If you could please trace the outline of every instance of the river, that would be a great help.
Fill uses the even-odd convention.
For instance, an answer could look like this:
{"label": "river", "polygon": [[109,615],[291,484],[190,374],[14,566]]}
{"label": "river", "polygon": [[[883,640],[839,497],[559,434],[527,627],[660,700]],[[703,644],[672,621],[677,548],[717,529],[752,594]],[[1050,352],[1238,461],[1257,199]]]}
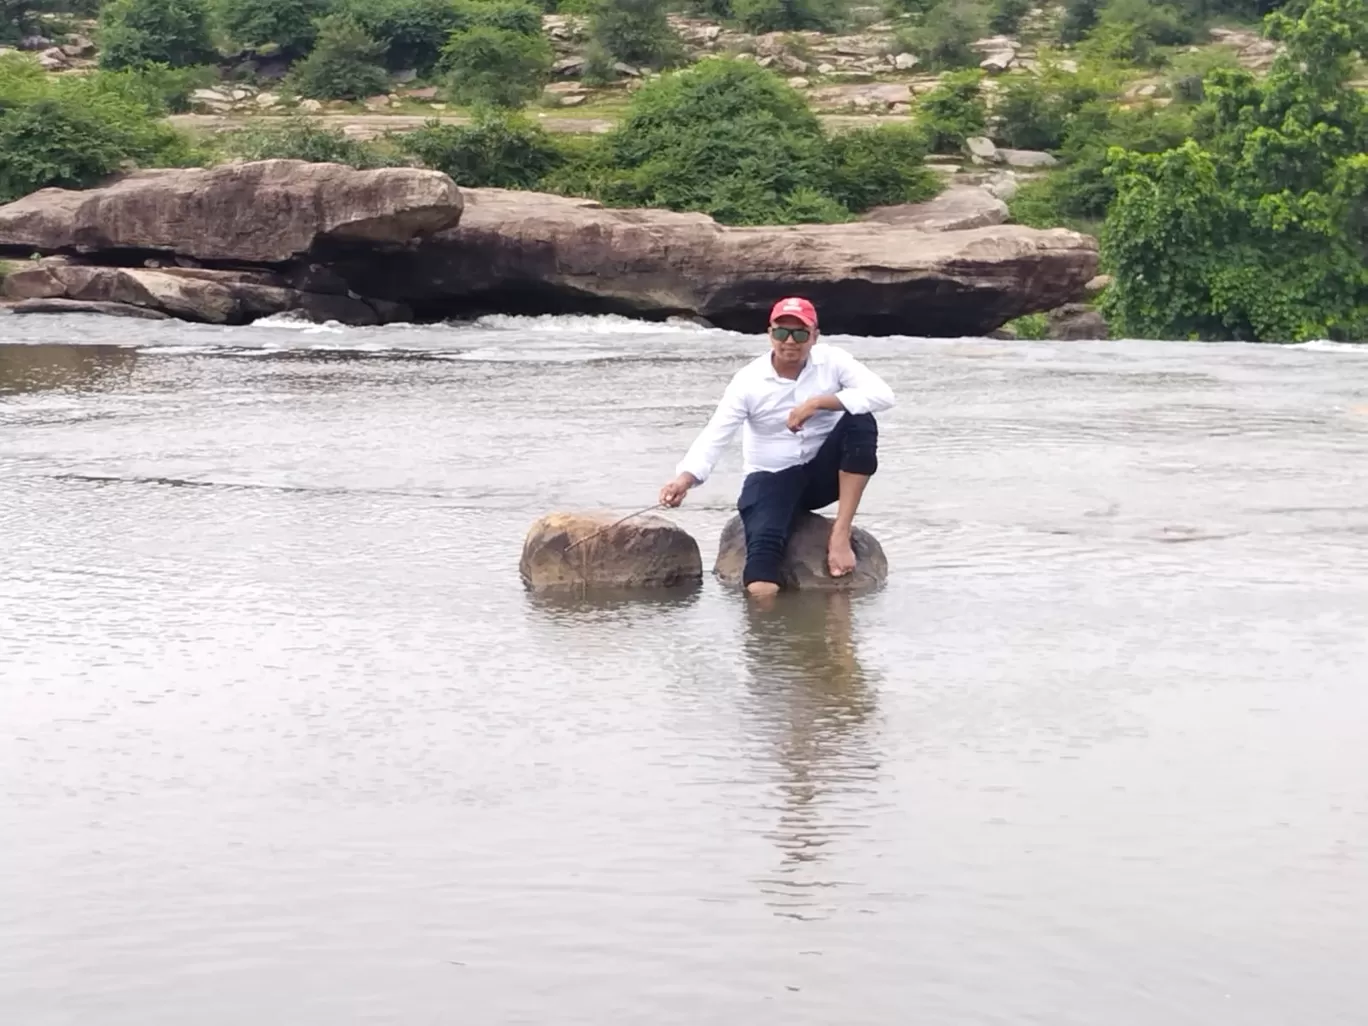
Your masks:
{"label": "river", "polygon": [[[600,508],[623,515],[650,503],[735,369],[763,339],[621,319],[492,319],[464,326],[345,329],[275,322],[243,328],[0,315],[0,1019],[13,1026],[185,1026],[411,1024],[1048,1024],[1054,1026],[1355,1024],[1368,1016],[1368,544],[1368,348],[837,338],[892,383],[900,404],[881,418],[882,462],[859,521],[882,540],[892,571],[883,591],[843,601],[794,595],[761,612],[709,579],[693,594],[654,601],[545,602],[524,593],[516,570],[524,531],[544,511]],[[673,515],[711,557],[740,480],[738,452]]]}

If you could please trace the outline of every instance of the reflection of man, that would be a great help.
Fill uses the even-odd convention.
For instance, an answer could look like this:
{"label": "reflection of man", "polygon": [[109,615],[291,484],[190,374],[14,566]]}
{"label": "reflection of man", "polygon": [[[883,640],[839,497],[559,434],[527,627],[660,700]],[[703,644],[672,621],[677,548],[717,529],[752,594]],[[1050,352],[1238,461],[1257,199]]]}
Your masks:
{"label": "reflection of man", "polygon": [[677,468],[677,476],[661,489],[660,502],[677,507],[690,489],[704,482],[737,429],[744,424],[743,447],[746,474],[737,506],[745,528],[747,555],[743,579],[750,595],[769,596],[779,591],[780,567],[796,513],[839,503],[828,546],[828,570],[836,578],[853,572],[857,561],[850,541],[853,521],[866,485],[877,469],[877,425],[873,414],[894,405],[890,386],[846,351],[826,343],[817,344],[817,314],[807,299],[787,298],[774,305],[770,318],[771,352],[757,358],[734,375],[714,413]]}

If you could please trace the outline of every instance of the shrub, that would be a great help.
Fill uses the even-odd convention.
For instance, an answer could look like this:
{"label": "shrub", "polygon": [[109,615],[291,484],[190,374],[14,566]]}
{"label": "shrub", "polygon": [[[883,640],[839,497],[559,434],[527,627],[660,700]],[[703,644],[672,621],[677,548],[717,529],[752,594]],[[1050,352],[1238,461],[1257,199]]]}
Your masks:
{"label": "shrub", "polygon": [[400,138],[400,145],[430,168],[444,172],[459,184],[467,186],[530,189],[537,187],[546,176],[565,162],[565,155],[549,133],[522,115],[480,110],[470,126],[458,126],[433,122]]}
{"label": "shrub", "polygon": [[113,70],[155,64],[176,68],[209,63],[218,58],[211,41],[207,0],[111,0],[101,10],[96,33],[100,49],[99,62],[101,67]]}
{"label": "shrub", "polygon": [[663,0],[602,0],[595,9],[591,19],[590,32],[593,45],[600,55],[599,63],[621,61],[632,65],[659,68],[672,64],[683,55],[680,41],[666,19],[666,7]]}
{"label": "shrub", "polygon": [[638,91],[624,119],[612,132],[586,145],[545,181],[544,188],[595,197],[608,204],[704,211],[725,224],[761,224],[844,220],[869,204],[920,198],[934,190],[920,163],[924,148],[920,136],[906,129],[867,129],[829,140],[801,95],[772,73],[747,61],[707,60],[683,72],[668,73]]}
{"label": "shrub", "polygon": [[358,99],[387,91],[389,83],[388,76],[380,63],[383,57],[384,45],[373,40],[353,21],[345,15],[333,15],[319,21],[319,37],[313,52],[291,72],[295,87],[302,96],[318,99]]}
{"label": "shrub", "polygon": [[989,29],[994,33],[1012,34],[1019,30],[1024,19],[1031,9],[1033,0],[995,0],[988,22]]}
{"label": "shrub", "polygon": [[865,210],[872,206],[925,201],[940,191],[940,179],[923,164],[927,151],[924,133],[911,126],[892,125],[857,129],[836,135],[830,140],[829,147],[833,163],[829,194],[850,210]]}
{"label": "shrub", "polygon": [[1009,147],[1052,151],[1063,145],[1072,119],[1082,107],[1101,98],[1101,91],[1091,77],[1054,72],[1047,69],[1036,75],[1010,77],[1002,89],[993,113],[997,122],[993,138]]}
{"label": "shrub", "polygon": [[549,76],[553,57],[549,43],[543,35],[530,35],[506,29],[481,25],[452,35],[443,53],[443,64],[448,70],[447,89],[452,98],[460,103],[514,108],[522,106],[540,94]]}
{"label": "shrub", "polygon": [[1067,44],[1079,43],[1098,23],[1105,0],[1066,0],[1064,15],[1060,23],[1059,32],[1061,41]]}
{"label": "shrub", "polygon": [[452,0],[342,0],[337,12],[347,15],[373,39],[386,47],[385,64],[392,70],[414,69],[421,75],[428,75],[438,63],[443,45],[452,33],[466,24],[461,11]]}
{"label": "shrub", "polygon": [[918,125],[929,151],[940,153],[960,151],[967,138],[980,135],[985,131],[987,120],[986,106],[980,90],[981,74],[976,69],[947,75],[936,88],[921,98],[918,105]]}
{"label": "shrub", "polygon": [[922,24],[910,32],[911,49],[921,57],[929,69],[954,69],[978,65],[981,56],[969,45],[984,34],[985,26],[980,10],[976,6],[959,4],[954,0],[943,0],[924,17]]}
{"label": "shrub", "polygon": [[329,0],[218,0],[216,12],[219,27],[229,40],[237,47],[258,48],[273,43],[289,56],[307,54],[317,38],[316,20],[328,12]]}
{"label": "shrub", "polygon": [[203,158],[186,137],[162,120],[167,109],[155,99],[155,88],[135,75],[100,73],[87,76],[47,77],[30,57],[0,57],[0,202],[8,202],[44,186],[88,187],[121,168],[139,166],[181,166],[198,162]]}
{"label": "shrub", "polygon": [[285,119],[279,124],[250,124],[244,128],[225,135],[222,144],[227,153],[245,160],[294,159],[322,163],[341,163],[360,169],[370,169],[403,164],[402,160],[387,153],[379,146],[349,138],[340,130],[325,128],[305,117],[296,116]]}
{"label": "shrub", "polygon": [[840,17],[838,5],[832,0],[732,0],[732,12],[743,28],[752,33],[765,33],[774,31],[829,30],[836,28]]}
{"label": "shrub", "polygon": [[458,19],[458,29],[464,29],[485,26],[528,35],[539,35],[542,31],[541,10],[533,4],[516,0],[458,0],[455,6]]}

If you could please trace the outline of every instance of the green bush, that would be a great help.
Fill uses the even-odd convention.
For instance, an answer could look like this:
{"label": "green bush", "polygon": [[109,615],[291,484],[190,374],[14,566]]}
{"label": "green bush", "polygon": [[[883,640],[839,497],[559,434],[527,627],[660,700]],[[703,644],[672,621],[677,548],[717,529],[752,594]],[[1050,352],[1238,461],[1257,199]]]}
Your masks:
{"label": "green bush", "polygon": [[993,33],[1014,34],[1019,30],[1024,19],[1031,9],[1033,0],[994,0],[988,23],[989,28]]}
{"label": "green bush", "polygon": [[925,201],[936,195],[941,189],[939,176],[923,164],[927,151],[925,135],[913,126],[889,125],[859,128],[832,136],[829,147],[833,165],[828,193],[837,201],[852,211],[862,211],[874,206]]}
{"label": "green bush", "polygon": [[1286,42],[1288,51],[1261,81],[1245,71],[1215,70],[1205,82],[1206,99],[1197,116],[1199,139],[1185,139],[1160,152],[1113,152],[1107,176],[1116,193],[1102,236],[1102,258],[1115,279],[1100,305],[1118,332],[1139,337],[1297,341],[1322,338],[1368,339],[1368,291],[1365,198],[1368,194],[1368,97],[1348,85],[1368,48],[1368,0],[1311,0],[1299,20],[1273,14],[1269,34]]}
{"label": "green bush", "polygon": [[439,62],[443,45],[453,32],[468,25],[464,15],[453,0],[341,0],[337,11],[348,16],[372,38],[386,47],[385,64],[392,70],[415,70],[421,75],[428,75]]}
{"label": "green bush", "polygon": [[993,133],[995,139],[1007,147],[1038,150],[1055,150],[1063,145],[1072,119],[1084,106],[1100,99],[1102,94],[1090,77],[1057,72],[1046,69],[1034,75],[1009,77],[999,95],[994,114],[997,123]]}
{"label": "green bush", "polygon": [[928,69],[949,70],[976,66],[982,57],[969,45],[985,34],[986,26],[981,10],[977,5],[959,3],[955,0],[942,0],[925,15],[920,25],[909,33],[910,49],[921,57],[924,64]]}
{"label": "green bush", "polygon": [[1064,15],[1060,23],[1059,30],[1061,41],[1067,44],[1076,44],[1086,37],[1099,22],[1102,10],[1105,5],[1105,0],[1065,0]]}
{"label": "green bush", "polygon": [[101,9],[96,35],[100,47],[99,62],[101,67],[113,70],[155,64],[176,68],[211,63],[218,57],[212,44],[207,0],[111,0]]}
{"label": "green bush", "polygon": [[320,20],[318,41],[312,53],[292,71],[293,85],[302,96],[322,100],[358,99],[389,91],[389,78],[382,64],[385,45],[370,38],[361,27],[346,15],[334,15]]}
{"label": "green bush", "polygon": [[591,18],[590,36],[600,64],[620,61],[632,65],[657,69],[674,63],[682,57],[683,51],[678,38],[666,19],[666,6],[663,0],[600,0]]}
{"label": "green bush", "polygon": [[463,186],[533,189],[550,173],[565,163],[566,157],[552,136],[539,126],[522,115],[481,110],[477,112],[473,125],[461,126],[431,122],[423,128],[400,137],[399,144],[429,167],[445,173]]}
{"label": "green bush", "polygon": [[623,121],[608,134],[586,144],[544,182],[544,189],[594,197],[613,206],[641,206],[705,212],[724,224],[764,224],[846,220],[869,204],[921,199],[935,190],[920,162],[925,149],[919,135],[904,128],[870,129],[828,139],[801,95],[774,74],[751,63],[714,58],[650,82],[636,94]]}
{"label": "green bush", "polygon": [[939,153],[959,152],[968,138],[984,134],[987,122],[987,111],[980,87],[982,76],[976,69],[946,75],[937,87],[919,100],[917,124],[929,151]]}
{"label": "green bush", "polygon": [[458,29],[466,29],[483,26],[528,35],[539,35],[542,31],[542,12],[536,5],[520,0],[458,0],[456,7],[459,21]]}
{"label": "green bush", "polygon": [[47,76],[30,56],[17,55],[0,56],[0,202],[8,202],[46,186],[86,188],[118,170],[139,166],[182,166],[200,162],[203,158],[186,137],[162,120],[168,109],[159,98],[155,75],[149,79],[133,73],[101,73],[85,76]]}
{"label": "green bush", "polygon": [[732,14],[746,31],[759,34],[776,31],[792,31],[809,30],[828,31],[836,28],[840,20],[840,8],[834,0],[731,0]]}
{"label": "green bush", "polygon": [[329,0],[217,0],[216,9],[217,22],[222,32],[235,46],[245,48],[261,48],[269,44],[277,45],[284,53],[294,56],[308,53],[317,38],[316,20],[326,14],[330,5]]}
{"label": "green bush", "polygon": [[340,163],[364,170],[405,164],[398,155],[392,155],[374,143],[366,143],[349,138],[340,129],[328,129],[305,117],[295,116],[276,123],[256,123],[223,136],[222,145],[227,154],[244,160],[293,159],[321,163]]}
{"label": "green bush", "polygon": [[539,95],[549,77],[553,56],[548,40],[540,34],[531,35],[503,28],[482,25],[452,34],[443,53],[443,65],[448,71],[446,85],[451,98],[460,103],[514,108],[522,106]]}

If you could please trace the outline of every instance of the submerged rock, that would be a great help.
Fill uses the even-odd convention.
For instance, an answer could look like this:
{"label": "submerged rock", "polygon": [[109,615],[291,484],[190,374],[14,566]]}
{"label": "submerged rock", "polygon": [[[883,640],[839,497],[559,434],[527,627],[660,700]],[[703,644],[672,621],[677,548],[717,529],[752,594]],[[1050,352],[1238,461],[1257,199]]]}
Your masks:
{"label": "submerged rock", "polygon": [[525,538],[519,568],[524,587],[535,592],[579,592],[593,590],[635,590],[677,588],[701,584],[703,573],[701,554],[696,541],[688,533],[660,515],[644,514],[619,523],[617,517],[555,512],[542,517],[531,526]]}
{"label": "submerged rock", "polygon": [[[795,523],[782,567],[781,587],[785,590],[812,591],[861,591],[876,588],[886,583],[888,569],[887,559],[877,539],[856,524],[852,533],[852,543],[857,559],[856,571],[846,577],[832,578],[828,570],[827,549],[832,522],[830,518],[814,512],[801,512]],[[746,553],[744,525],[739,515],[735,515],[726,525],[720,539],[713,573],[724,583],[739,588],[742,584]]]}

